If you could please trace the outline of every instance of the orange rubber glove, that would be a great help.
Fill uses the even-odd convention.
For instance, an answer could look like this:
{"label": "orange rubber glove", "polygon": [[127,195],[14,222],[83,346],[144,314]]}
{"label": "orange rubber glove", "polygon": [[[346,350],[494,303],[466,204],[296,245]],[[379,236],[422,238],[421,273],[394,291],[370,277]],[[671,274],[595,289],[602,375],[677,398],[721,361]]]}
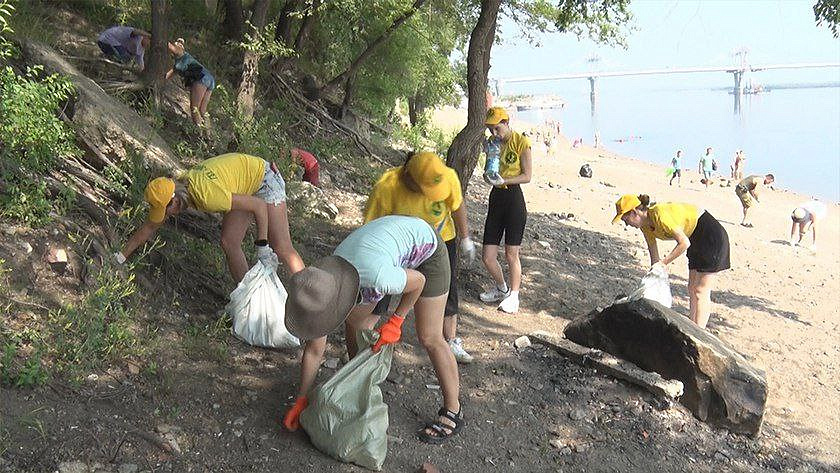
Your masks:
{"label": "orange rubber glove", "polygon": [[308,398],[305,396],[301,396],[296,399],[295,403],[287,412],[282,423],[288,431],[295,431],[300,427],[299,418],[301,413],[308,405]]}
{"label": "orange rubber glove", "polygon": [[372,350],[375,354],[379,351],[383,345],[396,343],[401,338],[401,326],[405,319],[395,314],[389,318],[387,322],[378,329],[380,336],[377,342],[373,345]]}

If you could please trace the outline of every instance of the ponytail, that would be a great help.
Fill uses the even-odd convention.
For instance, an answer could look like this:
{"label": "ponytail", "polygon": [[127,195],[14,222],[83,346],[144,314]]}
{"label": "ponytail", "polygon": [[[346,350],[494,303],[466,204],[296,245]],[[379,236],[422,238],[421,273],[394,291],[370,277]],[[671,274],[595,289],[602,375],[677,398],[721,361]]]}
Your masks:
{"label": "ponytail", "polygon": [[639,207],[636,208],[641,208],[642,210],[646,210],[650,207],[651,203],[650,198],[647,194],[641,194],[637,196],[639,200],[641,203]]}

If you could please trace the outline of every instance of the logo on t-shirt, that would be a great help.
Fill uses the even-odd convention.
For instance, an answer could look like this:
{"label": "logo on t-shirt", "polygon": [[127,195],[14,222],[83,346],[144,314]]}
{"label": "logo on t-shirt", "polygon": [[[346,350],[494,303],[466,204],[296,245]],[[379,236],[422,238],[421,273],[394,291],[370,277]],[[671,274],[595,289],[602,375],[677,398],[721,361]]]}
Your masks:
{"label": "logo on t-shirt", "polygon": [[437,217],[441,216],[444,210],[444,202],[442,201],[438,201],[431,204],[431,212],[433,216]]}
{"label": "logo on t-shirt", "polygon": [[518,157],[516,153],[512,151],[509,151],[505,156],[504,161],[508,164],[512,164],[516,161]]}

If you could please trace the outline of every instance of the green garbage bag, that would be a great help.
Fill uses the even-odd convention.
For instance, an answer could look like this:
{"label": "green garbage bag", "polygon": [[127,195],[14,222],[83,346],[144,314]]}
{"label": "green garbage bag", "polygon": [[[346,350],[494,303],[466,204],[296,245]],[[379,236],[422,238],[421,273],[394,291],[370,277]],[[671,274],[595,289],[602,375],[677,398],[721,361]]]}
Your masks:
{"label": "green garbage bag", "polygon": [[395,345],[386,345],[376,355],[369,348],[379,336],[374,331],[362,331],[358,337],[358,345],[361,351],[311,395],[309,406],[301,413],[300,424],[309,436],[313,445],[321,451],[340,461],[351,463],[373,470],[381,470],[387,453],[387,429],[389,424],[388,409],[379,386],[389,374]]}

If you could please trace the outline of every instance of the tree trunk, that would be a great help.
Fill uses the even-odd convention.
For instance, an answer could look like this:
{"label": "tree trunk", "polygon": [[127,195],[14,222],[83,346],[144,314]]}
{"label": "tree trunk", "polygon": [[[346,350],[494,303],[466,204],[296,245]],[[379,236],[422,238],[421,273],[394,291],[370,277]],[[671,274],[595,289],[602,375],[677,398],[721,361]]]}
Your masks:
{"label": "tree trunk", "polygon": [[293,48],[296,52],[300,53],[303,42],[307,37],[316,17],[317,10],[320,6],[322,0],[314,0],[310,9],[302,21],[294,42]]}
{"label": "tree trunk", "polygon": [[[260,52],[254,51],[246,51],[244,55],[243,64],[243,70],[237,96],[237,103],[240,114],[244,119],[249,120],[253,118],[255,103],[256,84],[258,77],[258,71],[259,61],[261,56]],[[253,9],[253,13],[251,19],[251,23],[257,32],[265,26],[269,0],[256,0]]]}
{"label": "tree trunk", "polygon": [[477,162],[482,138],[485,127],[484,123],[486,115],[486,93],[491,48],[495,37],[496,25],[501,0],[482,0],[480,14],[477,23],[470,36],[467,60],[468,116],[468,123],[455,137],[447,152],[447,165],[456,170],[461,181],[462,188],[465,193]]}
{"label": "tree trunk", "polygon": [[224,7],[225,11],[223,25],[222,23],[223,35],[227,38],[234,41],[239,41],[243,38],[244,16],[243,6],[241,0],[224,0]]}
{"label": "tree trunk", "polygon": [[418,91],[412,96],[407,98],[408,107],[409,121],[412,126],[416,126],[426,107],[422,94]]}
{"label": "tree trunk", "polygon": [[149,51],[145,58],[145,67],[143,73],[143,80],[153,91],[154,100],[156,107],[160,102],[161,92],[169,62],[167,45],[168,31],[168,0],[151,0],[151,17],[152,15],[151,41]]}
{"label": "tree trunk", "polygon": [[301,0],[287,0],[284,4],[280,11],[276,25],[275,36],[275,41],[279,42],[288,47],[291,46],[292,38],[292,31],[293,17],[290,15],[297,10]]}
{"label": "tree trunk", "polygon": [[343,119],[351,105],[354,98],[356,75],[354,74],[348,77],[345,85],[344,92],[344,96],[340,111],[340,115],[339,119]]}
{"label": "tree trunk", "polygon": [[388,39],[393,32],[413,15],[427,0],[416,0],[411,8],[398,18],[378,37],[368,44],[364,51],[355,59],[351,63],[346,70],[341,73],[328,82],[319,92],[319,98],[327,94],[346,81],[349,76],[354,75],[362,63],[383,43]]}

